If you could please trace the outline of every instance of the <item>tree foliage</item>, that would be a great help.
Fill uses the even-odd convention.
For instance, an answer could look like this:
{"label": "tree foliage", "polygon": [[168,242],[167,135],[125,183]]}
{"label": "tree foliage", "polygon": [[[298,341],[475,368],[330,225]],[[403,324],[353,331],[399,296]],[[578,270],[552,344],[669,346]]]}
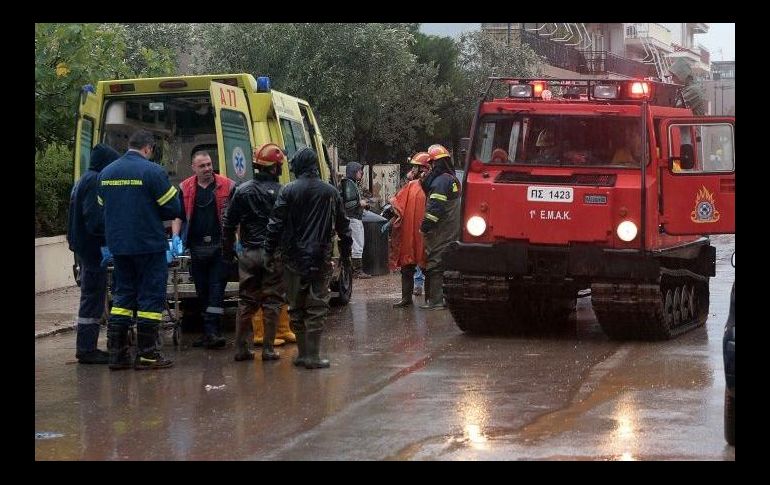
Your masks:
{"label": "tree foliage", "polygon": [[35,26],[35,162],[36,236],[48,236],[58,234],[65,230],[69,193],[72,183],[74,137],[79,93],[84,85],[107,79],[116,79],[149,75],[167,75],[173,72],[175,55],[172,40],[176,41],[182,30],[169,28],[169,36],[159,36],[153,27],[130,27],[118,24],[66,24],[42,23]]}
{"label": "tree foliage", "polygon": [[274,88],[308,100],[316,111],[325,136],[329,142],[338,146],[344,158],[365,160],[379,158],[390,159],[392,152],[405,153],[411,149],[419,130],[431,131],[437,120],[437,108],[448,93],[434,83],[438,71],[435,66],[420,64],[409,48],[414,36],[404,24],[351,24],[230,24],[205,26],[202,35],[206,50],[196,62],[196,66],[206,66],[207,70],[232,72],[243,71],[271,77]]}
{"label": "tree foliage", "polygon": [[174,67],[174,44],[165,41],[153,31],[154,27],[132,28],[119,24],[47,24],[35,24],[35,152],[42,151],[48,144],[61,143],[72,146],[75,130],[75,118],[79,93],[84,85],[107,79],[116,79],[149,75],[172,74]]}
{"label": "tree foliage", "polygon": [[496,76],[527,77],[536,77],[541,75],[542,59],[527,45],[508,45],[504,42],[478,32],[472,32],[461,35],[459,42],[458,68],[462,74],[461,80],[456,86],[457,103],[455,112],[458,118],[458,124],[467,127],[465,133],[469,133],[470,125],[481,95],[487,87],[489,77]]}

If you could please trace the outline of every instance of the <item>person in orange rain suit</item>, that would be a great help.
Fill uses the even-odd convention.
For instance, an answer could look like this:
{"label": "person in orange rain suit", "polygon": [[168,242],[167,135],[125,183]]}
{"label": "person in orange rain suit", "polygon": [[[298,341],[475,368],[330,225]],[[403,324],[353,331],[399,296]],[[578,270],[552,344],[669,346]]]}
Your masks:
{"label": "person in orange rain suit", "polygon": [[429,153],[419,152],[411,157],[409,163],[415,167],[412,169],[413,179],[409,182],[393,197],[389,200],[396,215],[391,224],[392,228],[389,252],[390,256],[389,265],[391,270],[401,267],[401,276],[402,296],[401,300],[392,306],[398,308],[413,305],[412,296],[414,288],[414,277],[417,265],[423,270],[426,264],[423,238],[419,229],[425,213],[426,196],[421,186],[420,181],[431,169]]}

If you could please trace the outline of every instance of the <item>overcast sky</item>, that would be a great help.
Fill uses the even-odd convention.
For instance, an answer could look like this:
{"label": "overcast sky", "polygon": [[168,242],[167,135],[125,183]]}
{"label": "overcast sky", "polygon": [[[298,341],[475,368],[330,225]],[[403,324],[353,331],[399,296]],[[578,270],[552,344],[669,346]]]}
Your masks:
{"label": "overcast sky", "polygon": [[[711,61],[731,60],[735,60],[735,23],[710,23],[708,34],[695,34],[695,42],[701,44],[711,52]],[[467,31],[480,29],[480,23],[423,23],[421,26],[421,31],[427,34],[450,36],[457,36],[461,33]]]}

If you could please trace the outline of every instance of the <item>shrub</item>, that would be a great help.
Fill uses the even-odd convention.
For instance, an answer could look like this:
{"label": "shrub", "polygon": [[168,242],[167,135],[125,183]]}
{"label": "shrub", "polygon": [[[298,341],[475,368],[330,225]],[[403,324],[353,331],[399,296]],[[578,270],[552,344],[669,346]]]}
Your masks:
{"label": "shrub", "polygon": [[67,229],[67,219],[69,200],[73,182],[73,152],[65,146],[57,145],[50,145],[45,151],[36,153],[35,166],[35,237],[44,237],[65,234]]}

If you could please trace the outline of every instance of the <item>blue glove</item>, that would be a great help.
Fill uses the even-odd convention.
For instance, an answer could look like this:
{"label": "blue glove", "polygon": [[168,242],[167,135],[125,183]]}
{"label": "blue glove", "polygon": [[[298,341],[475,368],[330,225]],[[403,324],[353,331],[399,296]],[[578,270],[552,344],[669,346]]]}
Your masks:
{"label": "blue glove", "polygon": [[179,235],[174,235],[172,238],[171,252],[173,257],[178,257],[184,255],[184,247],[181,239]]}
{"label": "blue glove", "polygon": [[106,268],[112,261],[113,260],[113,256],[108,247],[104,246],[100,248],[102,256],[101,265],[102,268]]}
{"label": "blue glove", "polygon": [[237,240],[234,246],[236,254],[237,254],[240,256],[243,252],[243,247],[240,241],[241,240]]}
{"label": "blue glove", "polygon": [[173,262],[173,257],[172,250],[168,249],[170,250],[166,250],[165,255],[166,253],[166,258],[167,264],[171,264],[172,260]]}

